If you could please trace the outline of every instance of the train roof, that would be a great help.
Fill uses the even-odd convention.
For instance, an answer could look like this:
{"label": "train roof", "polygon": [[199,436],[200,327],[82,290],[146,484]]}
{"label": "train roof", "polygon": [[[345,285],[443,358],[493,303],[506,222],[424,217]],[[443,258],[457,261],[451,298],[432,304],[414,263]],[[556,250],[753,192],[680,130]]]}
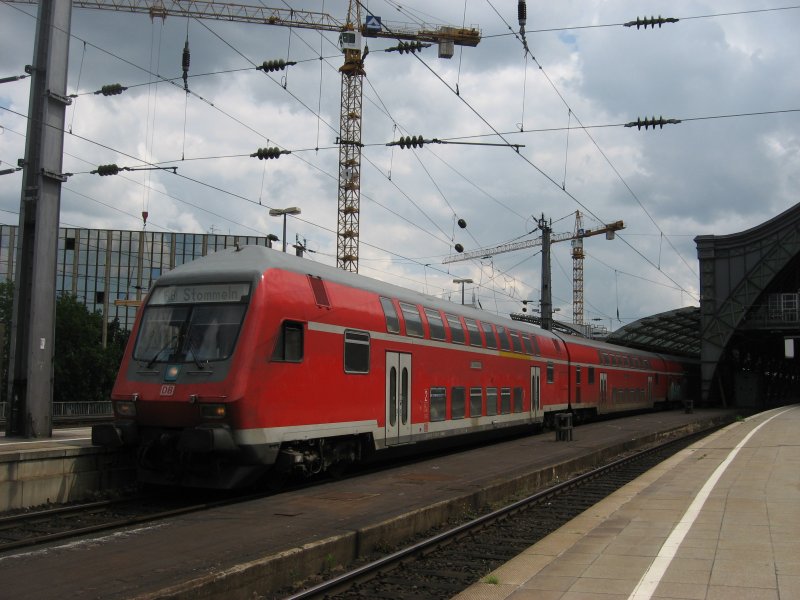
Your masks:
{"label": "train roof", "polygon": [[157,279],[156,286],[169,285],[190,281],[199,282],[225,282],[240,281],[244,278],[254,280],[270,269],[281,269],[300,274],[317,276],[326,281],[357,288],[410,303],[417,304],[513,329],[534,333],[538,336],[593,347],[602,350],[655,357],[660,355],[649,352],[614,345],[575,336],[561,336],[528,323],[497,315],[469,305],[462,305],[351,272],[329,266],[263,246],[249,245],[238,248],[221,250],[177,267]]}

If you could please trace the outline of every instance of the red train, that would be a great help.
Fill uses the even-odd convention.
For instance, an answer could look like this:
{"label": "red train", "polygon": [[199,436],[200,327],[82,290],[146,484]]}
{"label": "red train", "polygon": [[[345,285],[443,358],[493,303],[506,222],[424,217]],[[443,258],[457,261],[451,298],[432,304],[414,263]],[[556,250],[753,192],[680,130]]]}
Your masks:
{"label": "red train", "polygon": [[158,280],[139,313],[112,394],[115,422],[93,427],[93,444],[109,446],[134,445],[138,448],[139,478],[145,482],[226,488],[248,484],[269,471],[315,473],[339,468],[385,449],[496,431],[548,422],[556,412],[570,410],[579,417],[649,408],[681,400],[686,382],[685,365],[678,360],[552,332],[258,246],[219,252],[175,269]]}

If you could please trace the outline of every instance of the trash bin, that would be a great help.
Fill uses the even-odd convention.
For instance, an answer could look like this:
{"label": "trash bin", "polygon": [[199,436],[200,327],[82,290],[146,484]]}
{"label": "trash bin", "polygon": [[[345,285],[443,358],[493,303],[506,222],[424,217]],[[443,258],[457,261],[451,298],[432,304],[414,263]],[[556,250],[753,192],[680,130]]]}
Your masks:
{"label": "trash bin", "polygon": [[565,413],[558,413],[555,415],[556,431],[556,441],[571,441],[573,438],[572,414],[567,412]]}

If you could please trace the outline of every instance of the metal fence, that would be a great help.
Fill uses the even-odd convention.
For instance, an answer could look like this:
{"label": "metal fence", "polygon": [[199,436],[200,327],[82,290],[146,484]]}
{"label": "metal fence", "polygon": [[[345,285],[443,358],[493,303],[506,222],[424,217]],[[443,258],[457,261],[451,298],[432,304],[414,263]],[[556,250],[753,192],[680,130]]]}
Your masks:
{"label": "metal fence", "polygon": [[[67,420],[72,419],[109,417],[113,416],[112,401],[93,402],[83,401],[77,401],[75,402],[54,402],[52,406],[52,416],[55,421],[60,419]],[[6,416],[7,402],[0,402],[0,420],[5,420]]]}

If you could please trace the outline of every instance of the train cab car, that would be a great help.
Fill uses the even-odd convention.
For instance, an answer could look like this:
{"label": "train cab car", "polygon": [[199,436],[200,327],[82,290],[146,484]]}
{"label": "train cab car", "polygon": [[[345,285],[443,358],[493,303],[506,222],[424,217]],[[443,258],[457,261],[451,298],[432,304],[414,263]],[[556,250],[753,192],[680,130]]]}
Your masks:
{"label": "train cab car", "polygon": [[663,367],[653,357],[583,340],[566,339],[535,327],[258,246],[222,251],[179,267],[159,278],[140,310],[113,389],[114,423],[93,427],[93,443],[106,446],[136,446],[140,482],[226,488],[248,485],[267,473],[309,475],[337,469],[395,447],[412,448],[479,435],[497,434],[538,425],[564,409],[601,413],[651,406],[660,388],[650,378]]}

